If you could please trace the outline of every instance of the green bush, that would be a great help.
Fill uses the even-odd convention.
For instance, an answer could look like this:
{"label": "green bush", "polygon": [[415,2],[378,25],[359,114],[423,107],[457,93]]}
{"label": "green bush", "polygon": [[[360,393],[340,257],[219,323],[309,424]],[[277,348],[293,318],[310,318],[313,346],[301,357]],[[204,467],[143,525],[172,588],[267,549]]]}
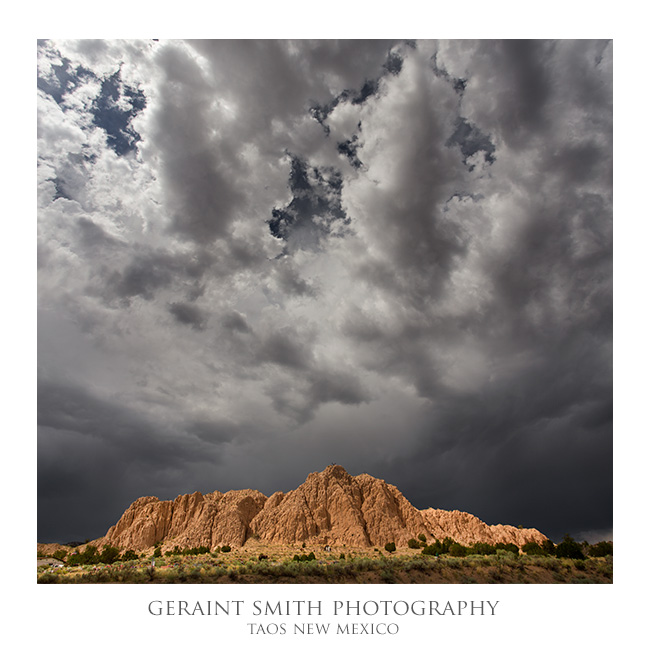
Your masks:
{"label": "green bush", "polygon": [[65,559],[67,555],[67,551],[63,549],[59,549],[52,554],[53,557],[61,561],[65,561]]}
{"label": "green bush", "polygon": [[555,546],[553,542],[549,539],[547,539],[542,542],[541,546],[543,550],[546,554],[552,555],[555,554]]}
{"label": "green bush", "polygon": [[451,537],[448,536],[443,539],[441,546],[442,544],[442,552],[444,553],[448,553],[451,546],[456,541]]}
{"label": "green bush", "polygon": [[103,548],[102,552],[99,556],[98,561],[101,563],[107,564],[109,565],[120,559],[120,552],[118,548],[106,544]]}
{"label": "green bush", "polygon": [[310,552],[309,555],[305,554],[299,555],[298,554],[294,555],[293,560],[293,561],[298,562],[305,562],[312,561],[316,559],[314,552]]}
{"label": "green bush", "polygon": [[609,555],[613,555],[613,543],[608,541],[602,541],[588,547],[588,555],[591,557],[604,557]]}
{"label": "green bush", "polygon": [[522,546],[521,550],[528,555],[536,555],[541,556],[547,554],[541,546],[536,542],[532,541],[527,543]]}
{"label": "green bush", "polygon": [[121,559],[123,561],[135,561],[139,559],[138,555],[131,549],[129,549],[122,554]]}
{"label": "green bush", "polygon": [[68,557],[67,563],[73,566],[94,564],[99,562],[99,556],[97,553],[97,547],[88,544],[83,552],[77,550]]}
{"label": "green bush", "polygon": [[436,556],[440,554],[440,547],[434,544],[423,547],[421,553],[422,555]]}
{"label": "green bush", "polygon": [[222,552],[226,553],[231,551],[231,547],[229,545],[225,545],[221,547],[221,552]]}
{"label": "green bush", "polygon": [[454,557],[465,557],[467,554],[467,548],[464,546],[456,542],[451,544],[449,550],[449,554]]}
{"label": "green bush", "polygon": [[449,551],[449,546],[454,542],[452,538],[447,538],[442,542],[436,539],[430,544],[422,549],[422,553],[426,555],[439,555],[445,553]]}
{"label": "green bush", "polygon": [[565,534],[564,539],[556,546],[555,553],[558,558],[583,559],[585,558],[580,545],[571,537],[567,534]]}
{"label": "green bush", "polygon": [[194,556],[202,554],[207,554],[210,552],[210,548],[207,546],[197,546],[190,548],[186,548],[180,553],[187,556]]}
{"label": "green bush", "polygon": [[408,540],[407,544],[410,549],[419,549],[419,546],[420,548],[418,541],[414,538],[412,538]]}
{"label": "green bush", "polygon": [[468,551],[469,554],[484,555],[492,555],[496,554],[496,550],[495,546],[490,544],[481,542],[477,542],[470,547]]}
{"label": "green bush", "polygon": [[422,533],[418,535],[418,539],[422,542],[426,542],[426,538],[425,534]]}
{"label": "green bush", "polygon": [[157,558],[162,557],[162,551],[160,546],[159,546],[155,548],[153,555],[153,557]]}
{"label": "green bush", "polygon": [[380,574],[380,578],[383,582],[391,584],[396,583],[397,579],[392,569],[383,569]]}
{"label": "green bush", "polygon": [[390,542],[386,544],[385,544],[384,548],[387,552],[391,553],[396,551],[396,545],[394,542]]}

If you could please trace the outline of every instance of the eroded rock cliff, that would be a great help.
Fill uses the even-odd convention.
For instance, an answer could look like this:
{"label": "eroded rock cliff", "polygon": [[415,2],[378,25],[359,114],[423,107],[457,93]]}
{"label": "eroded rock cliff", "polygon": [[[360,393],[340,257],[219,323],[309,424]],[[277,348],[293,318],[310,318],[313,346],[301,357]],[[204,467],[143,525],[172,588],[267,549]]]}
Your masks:
{"label": "eroded rock cliff", "polygon": [[256,490],[217,491],[204,495],[198,492],[163,501],[150,496],[137,499],[99,543],[112,545],[124,549],[144,550],[160,543],[166,551],[177,545],[182,547],[230,545],[241,546],[250,538],[273,544],[292,544],[303,542],[364,547],[379,547],[392,540],[399,546],[404,546],[409,539],[424,533],[428,540],[449,536],[466,546],[476,542],[497,543],[514,543],[520,546],[530,541],[542,542],[546,537],[535,529],[522,529],[506,525],[487,525],[474,516],[464,512],[433,509],[417,510],[396,487],[367,474],[352,476],[341,466],[331,465],[321,472],[310,474],[302,485],[287,493],[277,492],[268,497]]}

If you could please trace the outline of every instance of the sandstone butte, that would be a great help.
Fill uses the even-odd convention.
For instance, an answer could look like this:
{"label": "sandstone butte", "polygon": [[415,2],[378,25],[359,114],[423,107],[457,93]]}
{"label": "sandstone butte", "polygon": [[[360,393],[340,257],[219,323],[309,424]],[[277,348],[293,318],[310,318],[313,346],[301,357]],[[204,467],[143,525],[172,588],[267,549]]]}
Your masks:
{"label": "sandstone butte", "polygon": [[165,552],[177,545],[182,548],[200,546],[215,547],[221,545],[241,546],[250,539],[269,544],[291,544],[306,542],[311,545],[344,545],[358,547],[377,547],[393,541],[399,546],[405,546],[408,540],[424,533],[428,540],[450,536],[463,545],[471,545],[475,542],[524,544],[533,541],[540,543],[547,538],[539,530],[519,528],[507,525],[488,525],[469,513],[433,509],[417,510],[396,487],[367,474],[352,476],[340,465],[330,465],[323,471],[309,474],[304,483],[288,493],[277,492],[268,497],[256,490],[235,490],[224,493],[217,491],[204,495],[198,492],[163,501],[155,497],[141,497],[131,504],[116,524],[110,528],[105,536],[91,543],[101,546],[108,544],[122,549],[145,550],[159,543]]}

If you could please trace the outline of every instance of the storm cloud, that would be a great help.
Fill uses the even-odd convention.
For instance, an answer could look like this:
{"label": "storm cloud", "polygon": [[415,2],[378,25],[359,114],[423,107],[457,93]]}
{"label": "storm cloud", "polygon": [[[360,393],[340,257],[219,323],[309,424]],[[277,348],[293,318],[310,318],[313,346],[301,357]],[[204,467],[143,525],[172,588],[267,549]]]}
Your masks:
{"label": "storm cloud", "polygon": [[396,484],[415,506],[466,510],[489,522],[536,527],[557,541],[564,533],[607,532],[612,528],[612,43],[607,41],[254,41],[39,41],[38,76],[39,542],[100,537],[140,494],[170,499],[181,493],[251,487],[267,493],[293,489],[310,473],[336,461],[353,474],[366,472]]}

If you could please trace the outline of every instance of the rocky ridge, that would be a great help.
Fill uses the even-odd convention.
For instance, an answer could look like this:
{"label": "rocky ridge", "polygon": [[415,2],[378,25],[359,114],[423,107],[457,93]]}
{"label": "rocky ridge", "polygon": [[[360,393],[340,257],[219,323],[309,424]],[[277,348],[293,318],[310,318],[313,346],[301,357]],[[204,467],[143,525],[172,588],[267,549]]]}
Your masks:
{"label": "rocky ridge", "polygon": [[352,476],[341,466],[331,465],[321,472],[310,474],[302,485],[287,493],[277,492],[268,497],[256,490],[235,490],[224,493],[217,491],[204,495],[198,492],[163,501],[151,496],[136,499],[103,538],[95,541],[95,545],[112,545],[123,549],[144,550],[158,544],[166,551],[177,545],[182,547],[230,545],[241,546],[250,539],[271,544],[293,544],[304,542],[314,545],[344,545],[358,547],[379,547],[392,540],[399,546],[423,533],[429,539],[449,536],[465,546],[478,542],[493,543],[514,543],[520,546],[530,541],[543,542],[547,537],[535,529],[526,529],[505,525],[487,525],[474,516],[463,512],[433,509],[417,510],[396,487],[367,474]]}

